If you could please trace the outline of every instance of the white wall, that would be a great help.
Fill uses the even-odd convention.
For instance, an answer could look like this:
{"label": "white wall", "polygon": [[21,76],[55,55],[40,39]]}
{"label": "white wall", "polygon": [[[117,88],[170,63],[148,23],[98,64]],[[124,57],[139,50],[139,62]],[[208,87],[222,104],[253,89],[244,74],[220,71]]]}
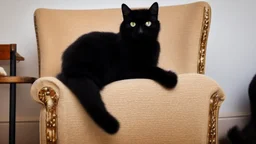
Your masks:
{"label": "white wall", "polygon": [[[216,80],[223,88],[226,94],[226,99],[221,108],[220,116],[224,118],[243,115],[249,112],[247,89],[249,82],[256,71],[256,57],[254,56],[256,52],[256,40],[254,40],[256,31],[254,27],[256,24],[256,10],[253,8],[256,3],[254,0],[247,0],[246,3],[241,0],[207,0],[212,7],[212,21],[207,51],[206,70],[206,74]],[[33,76],[37,77],[37,59],[36,42],[33,21],[33,13],[35,9],[40,7],[51,8],[80,9],[109,8],[119,8],[121,3],[125,3],[132,7],[149,7],[155,0],[140,1],[136,0],[114,0],[110,1],[102,0],[96,0],[92,1],[86,0],[23,0],[22,2],[18,0],[0,0],[0,43],[18,43],[18,51],[26,60],[17,64],[17,74],[23,76]],[[17,85],[17,119],[19,122],[28,121],[37,121],[39,112],[40,105],[36,104],[31,98],[29,94],[29,85]],[[9,97],[8,92],[9,85],[1,85],[0,88],[1,93],[0,98],[0,123],[4,123],[8,122]],[[198,1],[198,0],[158,0],[160,6],[181,4]],[[8,63],[2,61],[0,65],[9,70]]]}
{"label": "white wall", "polygon": [[249,112],[248,97],[247,91],[249,83],[254,74],[256,74],[256,59],[255,55],[256,51],[256,44],[255,35],[256,31],[255,27],[256,23],[255,16],[256,18],[256,10],[254,9],[255,1],[251,0],[244,1],[238,0],[225,0],[221,1],[213,0],[209,2],[211,3],[213,10],[212,25],[209,39],[207,55],[207,61],[206,74],[214,78],[223,88],[227,96],[226,100],[221,109],[221,116],[235,116],[248,113]]}

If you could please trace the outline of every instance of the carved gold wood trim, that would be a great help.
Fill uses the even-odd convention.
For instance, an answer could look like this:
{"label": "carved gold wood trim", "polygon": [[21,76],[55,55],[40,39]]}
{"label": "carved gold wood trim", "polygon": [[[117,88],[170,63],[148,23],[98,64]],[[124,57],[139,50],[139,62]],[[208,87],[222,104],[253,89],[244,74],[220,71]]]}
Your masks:
{"label": "carved gold wood trim", "polygon": [[204,9],[203,20],[202,31],[200,43],[199,55],[198,64],[198,73],[200,74],[204,74],[205,72],[205,67],[206,51],[207,41],[208,37],[210,21],[210,9],[205,7]]}
{"label": "carved gold wood trim", "polygon": [[210,101],[209,115],[209,119],[208,136],[208,144],[217,144],[218,138],[217,140],[218,136],[218,130],[217,132],[218,128],[218,123],[219,109],[220,105],[224,100],[223,96],[219,95],[218,92],[216,92],[211,96]]}
{"label": "carved gold wood trim", "polygon": [[40,59],[41,61],[40,52],[39,42],[38,33],[38,28],[35,14],[34,16],[34,25],[36,38],[37,46],[38,60],[38,69],[39,77],[41,77],[41,72],[40,69],[41,71],[40,64]]}
{"label": "carved gold wood trim", "polygon": [[46,109],[46,132],[46,138],[47,144],[56,144],[57,142],[57,111],[56,111],[58,100],[58,95],[55,91],[55,90],[50,87],[43,87],[39,92],[38,96],[39,96],[40,101],[45,105]]}

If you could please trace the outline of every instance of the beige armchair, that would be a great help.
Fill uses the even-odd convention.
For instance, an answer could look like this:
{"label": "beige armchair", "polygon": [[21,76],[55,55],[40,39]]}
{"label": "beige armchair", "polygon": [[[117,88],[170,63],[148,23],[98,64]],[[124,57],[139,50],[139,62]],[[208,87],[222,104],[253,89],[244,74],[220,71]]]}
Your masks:
{"label": "beige armchair", "polygon": [[211,7],[205,2],[197,2],[190,4],[160,7],[159,16],[161,24],[160,41],[161,47],[160,62],[159,66],[165,69],[170,69],[175,71],[178,75],[178,83],[176,88],[171,90],[167,90],[151,80],[145,79],[122,80],[109,84],[102,92],[102,96],[107,108],[120,122],[120,129],[116,135],[109,135],[102,131],[89,117],[80,104],[77,99],[68,88],[55,78],[56,74],[60,71],[62,53],[66,47],[82,34],[91,31],[118,31],[119,25],[122,20],[121,9],[82,10],[38,9],[35,12],[35,24],[38,47],[39,63],[39,72],[40,78],[36,80],[31,89],[31,95],[35,101],[42,104],[39,121],[40,121],[40,144],[51,144],[55,143],[62,144],[193,144],[218,143],[218,116],[219,108],[225,97],[223,92],[219,85],[212,79],[204,75],[206,49],[211,17]]}

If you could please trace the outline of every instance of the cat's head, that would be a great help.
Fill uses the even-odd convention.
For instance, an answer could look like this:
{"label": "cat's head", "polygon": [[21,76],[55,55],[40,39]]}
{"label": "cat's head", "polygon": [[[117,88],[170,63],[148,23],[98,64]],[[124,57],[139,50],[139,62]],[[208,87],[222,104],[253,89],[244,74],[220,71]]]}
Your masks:
{"label": "cat's head", "polygon": [[120,28],[120,32],[123,38],[127,39],[138,40],[156,40],[158,36],[160,29],[160,23],[158,20],[158,13],[159,7],[157,2],[154,2],[149,9],[145,9],[131,10],[126,4],[122,4],[122,7],[123,21],[121,24]]}

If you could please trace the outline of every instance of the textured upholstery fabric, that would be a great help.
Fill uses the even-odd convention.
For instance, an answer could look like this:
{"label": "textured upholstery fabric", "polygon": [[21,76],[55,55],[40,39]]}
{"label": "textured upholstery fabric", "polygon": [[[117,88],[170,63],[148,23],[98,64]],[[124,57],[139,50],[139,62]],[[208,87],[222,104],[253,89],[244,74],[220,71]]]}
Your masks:
{"label": "textured upholstery fabric", "polygon": [[[122,20],[122,16],[121,9],[80,10],[67,10],[45,9],[44,8],[35,10],[35,18],[38,37],[39,41],[38,41],[40,56],[40,72],[41,76],[52,76],[57,74],[60,70],[61,58],[62,53],[66,47],[82,34],[92,31],[111,31],[116,32],[119,30],[119,26]],[[204,2],[195,3],[184,5],[160,7],[159,13],[159,17],[161,24],[161,29],[159,37],[161,48],[159,67],[160,66],[165,69],[171,69],[178,73],[197,73],[197,68],[199,56],[198,57],[202,31],[202,26],[204,7],[210,8],[208,4]]]}
{"label": "textured upholstery fabric", "polygon": [[[208,140],[208,126],[210,117],[209,110],[211,100],[209,99],[216,91],[224,100],[224,95],[220,87],[215,81],[204,75],[197,74],[199,55],[203,32],[204,8],[210,9],[209,5],[205,2],[197,2],[191,4],[160,7],[159,17],[162,24],[159,40],[161,47],[160,61],[159,66],[165,69],[170,69],[179,74],[179,81],[177,87],[172,90],[166,90],[156,83],[150,80],[140,79],[118,81],[107,86],[102,92],[103,99],[108,109],[121,122],[121,129],[116,135],[110,136],[106,134],[93,123],[81,106],[74,95],[59,81],[54,76],[60,71],[61,59],[62,53],[67,46],[82,34],[92,31],[112,31],[117,32],[122,18],[120,9],[82,10],[37,9],[35,12],[35,26],[36,28],[39,57],[39,67],[40,77],[32,86],[31,91],[31,95],[35,101],[41,103],[38,97],[39,91],[45,86],[53,88],[57,93],[59,97],[59,101],[57,107],[57,126],[58,144],[194,144],[205,144]],[[40,112],[40,144],[46,144],[46,112],[47,106],[43,106]],[[218,127],[217,123],[213,125]]]}
{"label": "textured upholstery fabric", "polygon": [[[60,144],[133,144],[206,144],[207,142],[208,121],[210,97],[217,91],[222,95],[224,95],[218,84],[213,80],[203,75],[197,74],[181,74],[179,77],[179,82],[177,86],[174,90],[166,90],[155,82],[146,79],[130,80],[126,80],[115,82],[107,86],[102,92],[103,98],[109,111],[118,118],[121,124],[120,130],[116,135],[110,136],[105,133],[93,123],[76,98],[62,83],[55,78],[51,77],[44,77],[37,80],[33,85],[31,90],[31,94],[36,101],[40,102],[37,95],[41,88],[45,86],[49,86],[56,90],[59,95],[59,102],[57,110],[59,119],[58,122],[58,139]],[[45,136],[43,127],[45,126],[45,120],[44,113],[41,111],[40,125],[41,131],[41,142],[45,144]],[[41,109],[44,111],[45,107]]]}

